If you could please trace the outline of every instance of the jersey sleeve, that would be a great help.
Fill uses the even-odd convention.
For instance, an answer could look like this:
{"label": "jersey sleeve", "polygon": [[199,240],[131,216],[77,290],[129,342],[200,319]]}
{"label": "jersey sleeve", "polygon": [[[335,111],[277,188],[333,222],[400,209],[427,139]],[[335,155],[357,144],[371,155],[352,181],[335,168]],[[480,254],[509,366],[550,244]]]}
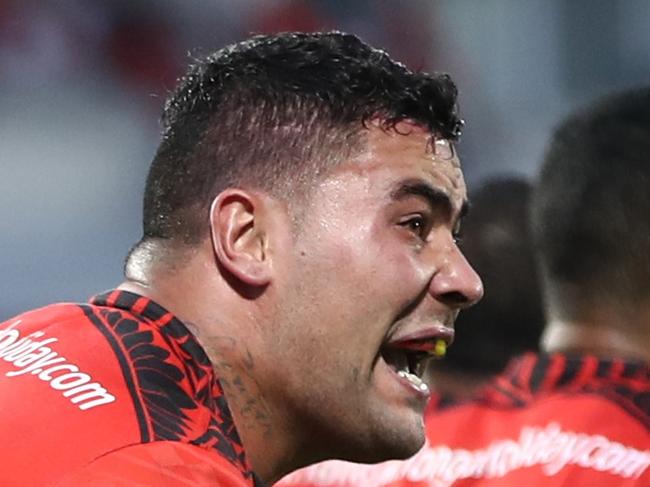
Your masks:
{"label": "jersey sleeve", "polygon": [[252,481],[245,479],[236,467],[215,452],[207,451],[194,445],[175,442],[162,441],[125,447],[102,456],[56,483],[55,487],[191,487],[252,487]]}

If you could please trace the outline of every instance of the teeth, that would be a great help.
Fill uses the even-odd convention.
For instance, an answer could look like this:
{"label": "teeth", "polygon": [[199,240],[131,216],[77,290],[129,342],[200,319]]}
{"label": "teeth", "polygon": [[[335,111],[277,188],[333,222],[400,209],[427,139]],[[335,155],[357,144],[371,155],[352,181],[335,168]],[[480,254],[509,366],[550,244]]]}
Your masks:
{"label": "teeth", "polygon": [[419,377],[403,370],[399,370],[397,373],[399,376],[407,380],[412,384],[418,389],[423,392],[429,392],[429,389],[426,383],[422,381]]}

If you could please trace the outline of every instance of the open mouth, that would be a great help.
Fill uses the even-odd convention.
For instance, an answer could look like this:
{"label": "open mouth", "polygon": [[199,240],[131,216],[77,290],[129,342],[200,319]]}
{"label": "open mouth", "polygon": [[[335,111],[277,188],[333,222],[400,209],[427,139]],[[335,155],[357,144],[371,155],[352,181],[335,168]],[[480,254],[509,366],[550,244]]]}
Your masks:
{"label": "open mouth", "polygon": [[393,341],[382,346],[380,353],[385,363],[401,378],[407,381],[412,387],[421,392],[427,394],[429,393],[428,385],[424,382],[423,377],[427,364],[430,359],[439,359],[444,357],[449,340],[444,338],[430,336],[428,337]]}

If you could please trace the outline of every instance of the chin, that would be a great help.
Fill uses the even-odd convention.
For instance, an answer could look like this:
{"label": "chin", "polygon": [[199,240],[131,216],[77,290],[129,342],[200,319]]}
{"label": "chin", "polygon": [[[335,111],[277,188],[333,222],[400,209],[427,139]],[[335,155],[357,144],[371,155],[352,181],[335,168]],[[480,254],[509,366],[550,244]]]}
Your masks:
{"label": "chin", "polygon": [[412,441],[405,441],[394,444],[388,449],[385,449],[381,454],[381,458],[376,459],[374,463],[390,460],[401,460],[408,459],[419,451],[424,445],[424,434],[417,436],[417,439],[413,438]]}
{"label": "chin", "polygon": [[384,437],[377,438],[369,445],[364,445],[364,447],[356,448],[346,460],[361,463],[378,463],[390,460],[404,460],[409,458],[419,451],[424,445],[425,439],[423,427],[416,430],[396,432],[392,432]]}

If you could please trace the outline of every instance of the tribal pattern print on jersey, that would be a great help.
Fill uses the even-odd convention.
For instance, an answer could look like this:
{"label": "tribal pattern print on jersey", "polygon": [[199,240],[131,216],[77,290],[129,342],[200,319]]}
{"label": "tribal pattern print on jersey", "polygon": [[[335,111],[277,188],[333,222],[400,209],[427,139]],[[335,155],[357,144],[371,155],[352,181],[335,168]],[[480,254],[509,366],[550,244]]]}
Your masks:
{"label": "tribal pattern print on jersey", "polygon": [[[205,353],[185,326],[169,312],[149,299],[122,290],[96,296],[92,301],[93,306],[82,305],[86,316],[106,337],[118,358],[130,390],[137,416],[143,442],[162,440],[181,441],[215,449],[241,469],[247,471],[242,444],[236,430],[221,387],[215,379],[213,369]],[[163,333],[153,335],[151,325],[156,327]],[[199,427],[207,421],[209,426],[200,430]],[[135,319],[131,313],[138,315],[140,320]],[[143,316],[149,323],[141,321]]]}
{"label": "tribal pattern print on jersey", "polygon": [[144,297],[124,291],[112,291],[95,297],[89,304],[60,303],[24,313],[0,325],[0,417],[0,434],[4,439],[2,485],[21,487],[25,485],[59,486],[59,482],[78,479],[79,486],[106,470],[114,483],[124,480],[128,484],[158,485],[159,476],[197,486],[217,484],[251,486],[260,484],[248,462],[221,385],[205,352],[184,324],[159,305]]}

